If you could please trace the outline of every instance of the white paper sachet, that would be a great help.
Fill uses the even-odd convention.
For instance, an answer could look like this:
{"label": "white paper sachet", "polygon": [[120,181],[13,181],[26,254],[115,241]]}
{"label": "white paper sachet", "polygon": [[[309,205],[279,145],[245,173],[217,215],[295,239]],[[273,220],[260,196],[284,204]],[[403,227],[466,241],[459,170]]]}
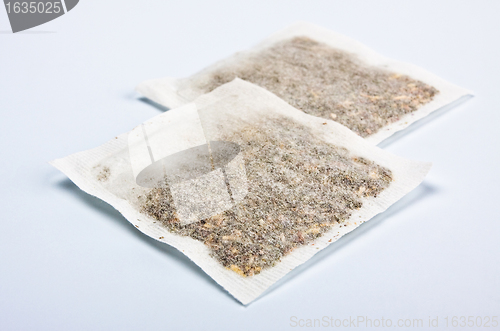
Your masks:
{"label": "white paper sachet", "polygon": [[268,91],[237,78],[186,105],[159,115],[97,148],[56,160],[51,163],[63,172],[84,191],[109,203],[124,215],[126,219],[146,235],[179,249],[243,304],[249,304],[280,278],[330,244],[386,209],[421,183],[430,168],[430,164],[403,159],[376,147],[338,123],[305,114]]}
{"label": "white paper sachet", "polygon": [[472,92],[454,85],[414,65],[389,59],[379,54],[358,42],[329,30],[307,23],[297,23],[273,35],[255,47],[222,60],[192,76],[184,79],[167,78],[148,80],[138,85],[137,90],[148,98],[166,107],[173,108],[183,105],[237,77],[251,82],[267,89],[297,108],[311,115],[339,122],[374,144],[379,143],[393,134],[435,111],[446,106],[450,107],[466,99]]}

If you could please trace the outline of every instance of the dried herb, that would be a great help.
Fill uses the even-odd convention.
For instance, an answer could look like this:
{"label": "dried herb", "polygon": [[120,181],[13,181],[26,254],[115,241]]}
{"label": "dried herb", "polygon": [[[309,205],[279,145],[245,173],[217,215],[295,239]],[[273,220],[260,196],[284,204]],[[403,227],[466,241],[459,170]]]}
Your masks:
{"label": "dried herb", "polygon": [[296,37],[264,50],[241,63],[224,66],[212,73],[207,81],[200,82],[198,88],[207,93],[237,77],[263,87],[277,95],[293,106],[309,114],[337,121],[363,137],[376,133],[380,128],[397,121],[404,115],[415,111],[421,106],[431,101],[438,92],[435,88],[412,78],[369,66],[358,60],[355,55],[331,47],[305,37]]}
{"label": "dried herb", "polygon": [[111,174],[111,171],[109,167],[105,166],[104,165],[96,177],[98,181],[104,182],[108,180]]}
{"label": "dried herb", "polygon": [[331,229],[331,227],[347,220],[353,211],[360,208],[364,197],[375,197],[393,181],[391,171],[363,158],[354,156],[346,149],[329,144],[317,138],[306,128],[290,120],[270,120],[258,127],[247,125],[243,129],[224,137],[225,141],[239,143],[243,154],[249,187],[248,195],[235,207],[219,215],[188,225],[181,225],[176,218],[168,183],[160,183],[140,198],[142,212],[162,222],[171,232],[204,242],[211,250],[211,255],[226,267],[244,276],[258,274],[262,269],[270,267],[298,246],[309,243]]}

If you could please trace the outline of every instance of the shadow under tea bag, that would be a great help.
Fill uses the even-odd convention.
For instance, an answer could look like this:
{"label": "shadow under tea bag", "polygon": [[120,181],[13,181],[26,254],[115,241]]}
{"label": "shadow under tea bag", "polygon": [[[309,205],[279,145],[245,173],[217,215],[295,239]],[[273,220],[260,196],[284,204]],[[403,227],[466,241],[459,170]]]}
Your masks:
{"label": "shadow under tea bag", "polygon": [[455,104],[464,100],[471,92],[456,86],[414,65],[388,59],[356,41],[326,29],[307,23],[297,23],[273,35],[252,49],[239,53],[219,62],[188,78],[183,79],[165,78],[146,81],[138,85],[137,90],[148,98],[166,107],[173,108],[192,101],[198,97],[237,77],[266,88],[293,106],[311,115],[338,122],[376,145],[396,132],[405,128],[414,122],[447,105]]}
{"label": "shadow under tea bag", "polygon": [[316,253],[377,214],[383,211],[421,183],[430,168],[430,164],[402,159],[376,147],[338,123],[305,114],[263,88],[239,79],[235,79],[186,105],[166,112],[97,148],[56,160],[51,163],[66,174],[80,188],[112,205],[143,233],[178,248],[243,304],[248,304],[292,269],[308,260]]}

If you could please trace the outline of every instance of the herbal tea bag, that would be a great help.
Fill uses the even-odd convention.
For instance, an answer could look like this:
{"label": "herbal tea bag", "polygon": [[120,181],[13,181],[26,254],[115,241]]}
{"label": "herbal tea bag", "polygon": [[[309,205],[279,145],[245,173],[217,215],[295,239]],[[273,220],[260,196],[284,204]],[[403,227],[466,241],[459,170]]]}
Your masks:
{"label": "herbal tea bag", "polygon": [[283,276],[344,235],[383,211],[421,183],[431,164],[403,159],[377,148],[340,124],[305,114],[263,88],[239,79],[235,79],[186,105],[159,115],[97,148],[51,162],[83,190],[109,203],[140,231],[149,236],[179,249],[243,304],[248,304]]}
{"label": "herbal tea bag", "polygon": [[237,77],[266,88],[293,106],[309,114],[340,123],[371,142],[376,144],[436,110],[452,103],[462,101],[470,92],[447,82],[440,78],[416,66],[386,58],[363,45],[346,37],[320,27],[307,23],[297,23],[275,34],[250,50],[238,53],[207,68],[191,77],[184,79],[165,78],[146,81],[137,86],[137,90],[148,98],[160,104],[171,108],[183,105]]}

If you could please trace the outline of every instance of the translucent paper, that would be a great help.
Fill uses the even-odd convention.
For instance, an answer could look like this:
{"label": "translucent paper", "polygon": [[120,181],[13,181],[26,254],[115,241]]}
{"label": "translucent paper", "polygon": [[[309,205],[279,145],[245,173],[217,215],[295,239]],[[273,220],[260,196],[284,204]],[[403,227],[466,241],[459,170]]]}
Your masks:
{"label": "translucent paper", "polygon": [[137,90],[148,98],[166,107],[173,108],[183,105],[237,77],[251,82],[267,89],[297,108],[309,114],[338,122],[376,145],[396,132],[405,128],[414,122],[445,106],[457,103],[465,99],[471,92],[450,83],[414,65],[389,59],[353,40],[323,28],[307,23],[297,23],[273,35],[257,46],[224,59],[188,78],[178,79],[168,77],[146,81],[138,85]]}
{"label": "translucent paper", "polygon": [[244,81],[237,79],[185,105],[159,115],[97,148],[51,162],[84,191],[109,203],[140,231],[149,236],[179,249],[243,304],[248,304],[283,276],[344,235],[387,208],[421,183],[430,168],[430,164],[403,159],[375,147],[340,124],[305,114],[264,89]]}

